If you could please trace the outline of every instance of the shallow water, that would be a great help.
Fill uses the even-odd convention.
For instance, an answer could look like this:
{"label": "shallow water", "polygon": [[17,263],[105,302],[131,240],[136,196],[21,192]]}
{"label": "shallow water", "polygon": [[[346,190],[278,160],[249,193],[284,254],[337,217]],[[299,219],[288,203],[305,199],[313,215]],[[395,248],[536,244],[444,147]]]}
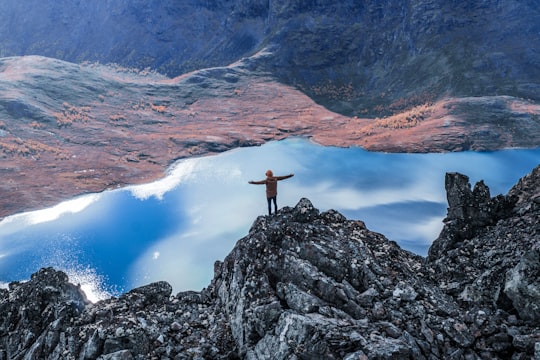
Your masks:
{"label": "shallow water", "polygon": [[442,227],[442,220],[446,213],[444,173],[457,171],[468,175],[472,185],[483,178],[493,196],[506,191],[540,162],[540,150],[509,150],[480,153],[472,152],[437,154],[395,154],[373,153],[357,148],[322,147],[301,139],[290,140],[269,143],[259,147],[237,149],[216,156],[182,160],[171,168],[168,177],[154,183],[80,197],[51,208],[9,217],[0,222],[0,282],[25,279],[41,267],[51,266],[65,270],[74,282],[79,282],[94,300],[154,281],[165,280],[171,283],[175,291],[191,289],[198,290],[209,284],[213,274],[213,262],[224,259],[237,240],[246,235],[255,217],[267,213],[264,186],[248,185],[248,180],[263,180],[265,171],[270,167],[278,176],[295,172],[295,177],[279,183],[278,206],[294,206],[301,197],[308,197],[319,210],[336,209],[349,218],[363,220],[370,230],[381,232],[407,249],[423,256]]}

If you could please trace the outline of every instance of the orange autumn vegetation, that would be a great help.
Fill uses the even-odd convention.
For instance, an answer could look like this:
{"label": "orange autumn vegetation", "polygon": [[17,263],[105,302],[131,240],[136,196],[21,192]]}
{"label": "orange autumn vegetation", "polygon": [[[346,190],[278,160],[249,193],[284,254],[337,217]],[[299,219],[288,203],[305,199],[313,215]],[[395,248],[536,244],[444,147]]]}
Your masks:
{"label": "orange autumn vegetation", "polygon": [[372,123],[366,126],[363,130],[364,134],[371,135],[376,128],[391,129],[403,129],[415,127],[430,116],[432,112],[432,106],[429,104],[422,104],[424,105],[417,106],[405,112],[380,119],[381,118],[376,118]]}
{"label": "orange autumn vegetation", "polygon": [[159,113],[164,113],[166,109],[166,106],[164,105],[158,105],[150,104],[151,109]]}
{"label": "orange autumn vegetation", "polygon": [[35,159],[39,159],[42,153],[46,152],[54,154],[57,159],[65,158],[65,155],[63,155],[62,151],[56,148],[45,144],[41,142],[29,139],[24,140],[19,138],[11,137],[0,139],[0,152],[5,156],[9,155],[10,156],[31,157]]}
{"label": "orange autumn vegetation", "polygon": [[75,122],[87,122],[90,118],[89,114],[91,109],[89,106],[84,106],[78,107],[70,104],[66,102],[63,103],[63,108],[61,112],[57,112],[53,114],[56,119],[56,122],[59,127],[64,127],[72,125]]}

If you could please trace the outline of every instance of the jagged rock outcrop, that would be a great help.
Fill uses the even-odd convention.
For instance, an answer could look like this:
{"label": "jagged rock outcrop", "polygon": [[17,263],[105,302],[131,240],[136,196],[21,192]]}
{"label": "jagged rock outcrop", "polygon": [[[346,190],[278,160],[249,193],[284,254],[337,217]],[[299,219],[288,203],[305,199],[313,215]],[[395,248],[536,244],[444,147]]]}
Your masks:
{"label": "jagged rock outcrop", "polygon": [[[25,283],[11,283],[9,290],[0,290],[0,359],[214,359],[536,359],[540,358],[540,328],[538,324],[539,284],[539,166],[515,186],[507,195],[492,199],[486,186],[480,183],[473,192],[464,175],[448,174],[449,221],[427,260],[404,250],[380,234],[369,231],[361,221],[348,220],[336,211],[319,212],[307,199],[303,199],[293,208],[285,207],[276,215],[258,217],[249,232],[223,261],[216,262],[214,280],[201,292],[182,292],[172,297],[170,284],[159,282],[135,289],[119,297],[89,304],[79,288],[70,284],[63,273],[45,268]],[[468,220],[475,224],[466,227]]]}
{"label": "jagged rock outcrop", "polygon": [[0,312],[1,316],[0,331],[2,338],[0,345],[0,359],[39,359],[45,354],[52,354],[55,349],[61,335],[62,330],[69,326],[71,321],[80,315],[89,303],[84,293],[76,286],[68,282],[67,274],[50,269],[43,269],[32,275],[30,281],[23,283],[11,283],[8,290],[0,290]]}
{"label": "jagged rock outcrop", "polygon": [[535,305],[525,306],[533,299],[539,302],[537,277],[538,271],[538,255],[540,234],[539,221],[540,207],[538,200],[540,193],[540,167],[537,167],[504,196],[490,197],[488,188],[481,182],[477,183],[472,191],[467,177],[460,174],[446,174],[446,185],[449,207],[445,225],[440,235],[431,246],[427,260],[430,267],[437,275],[441,286],[464,301],[491,303],[496,303],[498,307],[517,310],[522,317],[539,320],[540,314]]}
{"label": "jagged rock outcrop", "polygon": [[[231,321],[231,330],[242,356],[249,359],[277,358],[284,359],[295,355],[316,359],[325,359],[361,356],[354,351],[368,346],[368,337],[376,334],[372,349],[365,352],[369,356],[411,355],[410,334],[393,324],[391,312],[402,304],[402,313],[398,321],[404,322],[418,311],[414,304],[421,304],[423,300],[416,299],[436,298],[442,301],[427,301],[434,309],[446,305],[448,301],[437,289],[421,287],[418,272],[421,266],[421,259],[403,251],[380,235],[369,232],[361,222],[348,221],[338,213],[331,211],[320,214],[305,198],[293,209],[283,209],[279,218],[259,217],[248,236],[240,241],[232,252],[218,268],[212,285]],[[421,324],[416,323],[408,331],[420,330]],[[449,306],[446,311],[456,310]]]}
{"label": "jagged rock outcrop", "polygon": [[464,239],[469,239],[475,236],[478,231],[482,231],[486,226],[493,225],[498,221],[511,215],[516,200],[511,196],[506,197],[501,195],[491,198],[489,189],[482,180],[476,183],[472,191],[470,186],[468,177],[458,173],[447,173],[445,177],[445,186],[449,208],[446,218],[444,219],[445,225],[439,237],[432,245],[429,250],[429,255],[431,259],[439,259],[443,253],[459,245],[460,241]]}
{"label": "jagged rock outcrop", "polygon": [[525,254],[518,264],[514,268],[507,272],[503,290],[507,297],[511,300],[514,307],[522,318],[533,321],[540,321],[540,249],[536,248],[531,250]]}
{"label": "jagged rock outcrop", "polygon": [[50,268],[39,270],[27,283],[12,283],[9,290],[0,291],[0,360],[31,359],[155,359],[164,358],[187,359],[199,358],[220,359],[234,359],[234,345],[225,319],[219,314],[215,314],[214,302],[206,293],[184,292],[171,297],[172,288],[167,282],[158,282],[135,289],[117,298],[113,298],[93,304],[86,301],[82,290],[67,282],[66,274]]}

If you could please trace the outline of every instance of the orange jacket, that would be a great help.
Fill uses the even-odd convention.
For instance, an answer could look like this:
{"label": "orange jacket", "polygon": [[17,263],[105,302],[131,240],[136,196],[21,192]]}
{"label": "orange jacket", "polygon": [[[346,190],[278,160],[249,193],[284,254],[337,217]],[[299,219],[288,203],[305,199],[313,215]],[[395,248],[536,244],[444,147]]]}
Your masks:
{"label": "orange jacket", "polygon": [[248,183],[253,184],[261,184],[259,185],[265,184],[266,186],[266,194],[267,198],[271,198],[272,197],[277,196],[277,182],[281,180],[287,179],[295,175],[291,174],[288,174],[290,175],[280,176],[274,176],[268,177],[264,180],[258,181],[251,181]]}

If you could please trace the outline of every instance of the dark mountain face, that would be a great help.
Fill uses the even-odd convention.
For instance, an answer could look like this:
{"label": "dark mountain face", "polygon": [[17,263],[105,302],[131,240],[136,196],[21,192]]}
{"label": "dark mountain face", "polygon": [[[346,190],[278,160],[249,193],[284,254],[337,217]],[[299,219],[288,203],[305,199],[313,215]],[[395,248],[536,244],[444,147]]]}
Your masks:
{"label": "dark mountain face", "polygon": [[8,1],[0,3],[0,11],[3,19],[0,31],[2,35],[1,56],[24,55],[40,55],[75,62],[85,61],[107,63],[116,63],[128,67],[157,69],[162,73],[174,76],[196,69],[228,64],[253,51],[260,37],[263,21],[254,21],[244,15],[232,25],[226,15],[230,7],[202,1],[123,1],[75,2],[67,0],[45,1],[32,0],[26,2]]}
{"label": "dark mountain face", "polygon": [[538,86],[533,79],[539,79],[538,66],[532,65],[539,60],[539,55],[529,44],[537,42],[539,27],[539,10],[532,3],[526,4],[508,1],[484,3],[429,1],[408,1],[389,5],[373,2],[364,2],[359,5],[341,4],[342,8],[333,15],[329,9],[293,15],[281,25],[276,37],[279,47],[275,72],[289,82],[296,83],[320,101],[329,103],[333,110],[356,113],[362,109],[369,114],[378,113],[381,105],[391,112],[438,98],[444,94],[454,96],[469,96],[510,94],[522,97],[538,98]]}
{"label": "dark mountain face", "polygon": [[540,54],[536,46],[540,29],[540,6],[538,1],[454,1],[412,0],[394,3],[382,3],[378,1],[297,1],[293,2],[261,0],[209,1],[124,1],[76,2],[64,0],[46,2],[35,0],[23,1],[8,0],[0,3],[2,18],[0,25],[0,52],[2,56],[37,54],[75,62],[96,61],[140,68],[149,67],[172,76],[196,69],[229,64],[243,57],[249,57],[264,49],[271,52],[272,56],[256,57],[253,65],[259,69],[271,72],[283,82],[295,85],[322,104],[337,112],[358,115],[385,115],[446,96],[483,96],[508,95],[539,100]]}

